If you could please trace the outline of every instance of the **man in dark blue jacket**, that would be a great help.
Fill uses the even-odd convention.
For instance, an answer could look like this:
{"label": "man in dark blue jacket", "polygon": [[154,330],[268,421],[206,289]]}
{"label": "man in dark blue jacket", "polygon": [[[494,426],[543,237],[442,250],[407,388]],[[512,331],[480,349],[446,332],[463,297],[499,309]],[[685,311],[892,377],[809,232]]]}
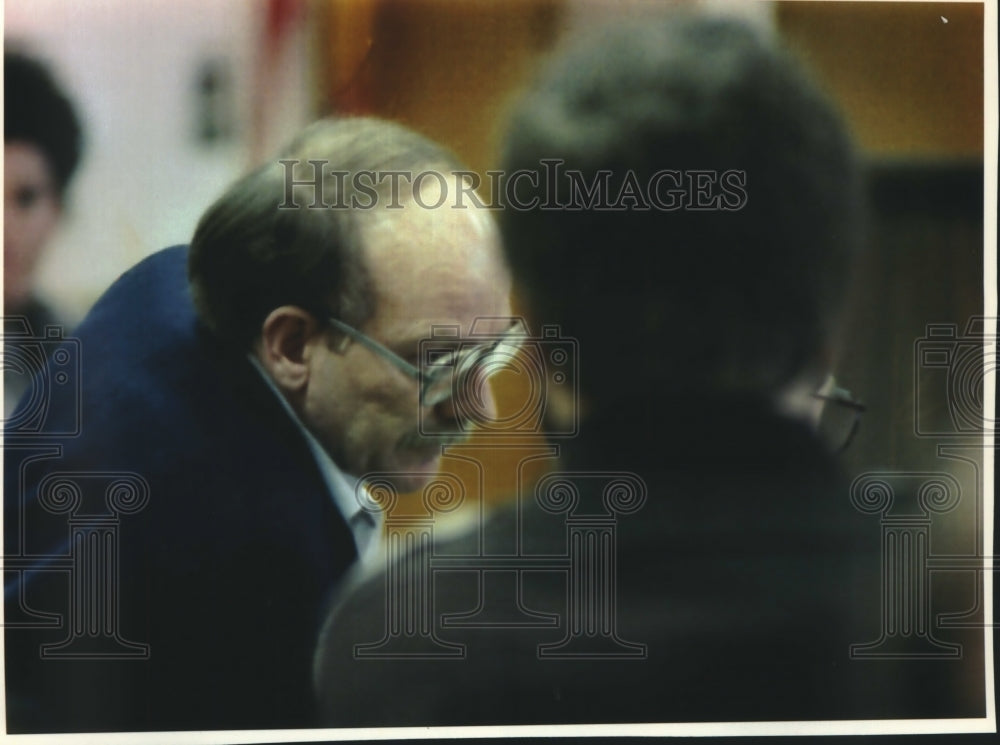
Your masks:
{"label": "man in dark blue jacket", "polygon": [[[466,335],[477,316],[508,317],[508,281],[491,220],[481,209],[452,209],[461,166],[444,149],[399,126],[366,119],[321,122],[308,129],[276,160],[239,181],[204,214],[190,246],[166,249],[126,272],[100,299],[72,339],[61,341],[55,330],[32,343],[59,346],[6,426],[5,439],[5,560],[7,713],[10,732],[297,727],[313,724],[310,661],[326,599],[347,568],[376,547],[378,512],[364,501],[360,477],[372,471],[396,472],[400,489],[419,487],[436,470],[442,443],[461,438],[465,429],[446,394],[431,397],[416,361],[420,342],[435,324],[455,325]],[[410,180],[379,181],[381,171],[410,174]],[[421,424],[432,423],[440,438],[422,437]],[[452,391],[449,380],[434,389]]]}

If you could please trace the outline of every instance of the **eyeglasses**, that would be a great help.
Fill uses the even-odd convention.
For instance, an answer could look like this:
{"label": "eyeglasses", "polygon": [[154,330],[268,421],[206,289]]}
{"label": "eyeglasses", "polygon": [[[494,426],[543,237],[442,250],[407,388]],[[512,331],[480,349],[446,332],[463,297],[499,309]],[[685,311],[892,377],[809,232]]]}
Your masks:
{"label": "eyeglasses", "polygon": [[838,454],[844,452],[852,442],[860,428],[861,418],[868,408],[865,404],[855,399],[849,391],[832,385],[826,392],[814,392],[811,397],[833,404],[835,407],[826,407],[820,422],[820,431]]}
{"label": "eyeglasses", "polygon": [[421,343],[422,358],[420,367],[415,366],[382,344],[362,332],[332,316],[328,321],[332,326],[390,362],[405,374],[417,381],[419,385],[419,400],[421,406],[433,406],[455,395],[456,383],[462,383],[475,373],[483,382],[506,366],[519,349],[524,335],[522,325],[515,321],[506,331],[484,343],[476,344],[474,339],[446,338],[426,347]]}

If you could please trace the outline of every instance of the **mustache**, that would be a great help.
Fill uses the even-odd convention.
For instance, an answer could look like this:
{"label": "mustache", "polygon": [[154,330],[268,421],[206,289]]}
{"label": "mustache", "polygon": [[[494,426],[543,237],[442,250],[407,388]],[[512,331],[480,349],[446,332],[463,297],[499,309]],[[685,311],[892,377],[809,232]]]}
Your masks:
{"label": "mustache", "polygon": [[461,430],[454,430],[449,432],[437,433],[430,435],[424,434],[418,431],[413,431],[403,436],[400,441],[400,445],[406,449],[423,449],[437,446],[442,447],[455,444],[461,444],[467,442],[469,438],[469,433]]}

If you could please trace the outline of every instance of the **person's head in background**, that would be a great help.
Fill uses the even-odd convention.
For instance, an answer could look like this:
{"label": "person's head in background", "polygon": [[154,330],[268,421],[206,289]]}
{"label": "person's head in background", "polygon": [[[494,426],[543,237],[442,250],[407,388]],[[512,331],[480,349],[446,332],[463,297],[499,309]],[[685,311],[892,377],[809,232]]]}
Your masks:
{"label": "person's head in background", "polygon": [[[443,441],[465,439],[465,429],[450,398],[432,400],[424,395],[418,376],[420,344],[437,324],[455,326],[467,337],[478,317],[509,317],[509,278],[493,219],[485,208],[456,207],[457,172],[468,172],[447,149],[400,125],[367,117],[318,121],[296,138],[280,160],[267,164],[234,185],[203,215],[190,246],[189,275],[194,302],[203,323],[221,343],[237,354],[255,356],[303,422],[341,468],[357,477],[374,471],[401,474],[395,481],[406,491],[423,485],[437,470]],[[444,438],[422,436],[421,423],[444,434]],[[401,174],[395,181],[377,174]]]}
{"label": "person's head in background", "polygon": [[31,302],[36,267],[61,217],[67,188],[81,157],[83,145],[81,124],[72,104],[46,67],[36,60],[17,52],[5,52],[4,65],[5,126],[4,185],[4,302],[7,313],[16,312]]}
{"label": "person's head in background", "polygon": [[[612,205],[628,178],[641,187],[648,209],[626,198],[617,210],[574,205],[560,209],[505,209],[500,224],[515,277],[524,287],[531,312],[538,323],[557,323],[580,343],[582,397],[588,410],[619,408],[624,421],[635,413],[635,404],[686,401],[718,396],[766,398],[778,403],[795,391],[817,390],[831,370],[837,324],[859,231],[859,192],[854,150],[837,112],[768,36],[737,20],[680,15],[653,22],[602,29],[556,60],[517,108],[505,142],[503,166],[508,173],[521,169],[538,172],[541,189],[550,185],[542,159],[560,159],[563,171],[579,171],[588,187],[608,171],[607,189]],[[568,179],[560,180],[559,202],[572,198]],[[520,192],[519,204],[544,194]]]}

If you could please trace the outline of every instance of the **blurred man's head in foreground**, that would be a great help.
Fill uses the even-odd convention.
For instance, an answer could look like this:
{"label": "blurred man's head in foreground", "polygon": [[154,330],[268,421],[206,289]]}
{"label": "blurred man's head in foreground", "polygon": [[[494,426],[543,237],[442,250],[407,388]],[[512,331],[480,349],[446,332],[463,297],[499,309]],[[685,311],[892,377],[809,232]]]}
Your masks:
{"label": "blurred man's head in foreground", "polygon": [[560,324],[565,334],[580,339],[583,395],[600,406],[628,396],[724,392],[775,397],[804,380],[817,388],[829,370],[831,348],[858,237],[859,203],[855,156],[845,127],[834,108],[769,36],[736,20],[675,16],[657,22],[601,29],[555,60],[517,109],[505,143],[504,167],[508,173],[524,168],[538,177],[519,179],[521,206],[540,198],[533,209],[505,209],[501,223],[510,260],[538,322]]}

